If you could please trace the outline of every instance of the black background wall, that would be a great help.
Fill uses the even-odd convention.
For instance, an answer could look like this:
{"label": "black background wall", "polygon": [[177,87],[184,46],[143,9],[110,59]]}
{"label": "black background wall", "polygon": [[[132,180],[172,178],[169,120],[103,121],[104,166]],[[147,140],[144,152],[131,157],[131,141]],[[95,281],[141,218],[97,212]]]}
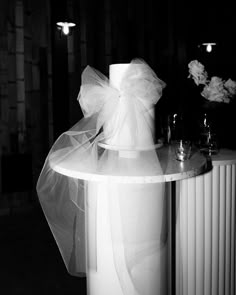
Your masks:
{"label": "black background wall", "polygon": [[[134,58],[143,58],[167,85],[156,108],[157,118],[156,126],[160,136],[168,115],[177,112],[184,113],[187,131],[191,135],[200,111],[202,102],[199,89],[188,76],[188,63],[195,58],[205,65],[210,76],[217,75],[225,79],[230,77],[236,81],[236,20],[233,0],[219,3],[205,0],[193,1],[165,0],[102,0],[98,1],[90,0],[0,0],[0,177],[0,275],[1,279],[0,294],[86,294],[86,282],[68,275],[53,238],[42,213],[39,209],[35,186],[44,162],[50,148],[57,137],[83,117],[77,99],[81,82],[81,73],[88,64],[108,76],[109,64],[130,62]],[[218,121],[228,139],[234,138],[234,132],[236,109],[234,100],[232,105],[217,111]],[[71,35],[67,37],[61,35],[56,26],[55,21],[68,17],[75,22],[76,26]],[[212,41],[218,43],[212,53],[207,53],[199,44]],[[23,98],[23,103],[18,101],[19,91]],[[37,211],[31,210],[31,204],[36,205]],[[19,27],[18,20],[24,20]],[[23,75],[19,77],[16,68]],[[25,86],[19,89],[17,84]]]}
{"label": "black background wall", "polygon": [[[1,88],[0,93],[1,125],[0,129],[2,153],[21,152],[19,148],[19,139],[23,127],[24,148],[32,157],[33,184],[35,185],[47,153],[57,137],[83,117],[77,99],[81,81],[81,73],[88,64],[108,76],[110,64],[130,62],[134,58],[143,58],[167,85],[156,108],[157,117],[156,126],[160,136],[166,122],[167,116],[175,112],[184,112],[190,134],[194,128],[191,124],[197,120],[202,102],[199,89],[188,76],[188,63],[195,58],[205,65],[209,75],[217,75],[225,79],[229,78],[236,79],[235,37],[236,27],[233,7],[231,2],[227,1],[220,5],[213,1],[190,1],[122,0],[118,1],[104,0],[97,1],[89,0],[38,1],[19,0],[3,1],[0,7],[0,82]],[[77,24],[70,36],[62,36],[55,23],[66,18],[73,20]],[[17,84],[22,78],[15,78],[17,65],[24,74],[24,107],[17,102]],[[213,42],[217,43],[212,52],[208,53],[199,45],[203,42]],[[16,49],[16,42],[20,43],[18,38],[22,38],[23,51],[19,53]],[[227,117],[233,118],[235,113],[235,102],[230,106],[230,113]],[[24,21],[20,29],[23,35],[19,35],[19,28],[16,22],[17,16]],[[19,64],[19,54],[24,55],[24,63]],[[232,126],[234,122],[230,121],[225,126]]]}

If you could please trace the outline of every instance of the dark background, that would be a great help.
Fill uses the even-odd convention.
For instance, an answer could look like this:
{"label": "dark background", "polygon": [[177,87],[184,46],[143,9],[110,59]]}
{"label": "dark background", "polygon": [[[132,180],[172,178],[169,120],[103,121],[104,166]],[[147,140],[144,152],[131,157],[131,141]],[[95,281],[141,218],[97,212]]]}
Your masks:
{"label": "dark background", "polygon": [[[121,1],[104,0],[100,1],[88,0],[49,1],[43,0],[0,0],[0,151],[1,157],[0,192],[0,290],[2,294],[85,294],[85,280],[71,277],[67,273],[60,255],[40,208],[35,188],[38,177],[50,148],[57,137],[83,117],[77,99],[81,81],[81,73],[88,64],[108,76],[110,63],[128,63],[134,58],[143,58],[167,85],[161,98],[156,107],[156,128],[158,136],[162,136],[165,129],[168,115],[175,113],[182,114],[184,118],[186,135],[196,140],[196,123],[202,111],[203,100],[200,96],[200,90],[188,76],[188,63],[192,60],[197,59],[204,64],[210,76],[216,75],[225,79],[231,78],[236,80],[236,17],[231,1],[224,1],[219,4],[215,1],[133,0]],[[235,102],[230,106],[216,111],[220,124],[227,139],[234,137]],[[72,19],[76,24],[71,36],[62,36],[56,25],[57,20]],[[207,53],[204,47],[198,46],[203,42],[217,42],[211,53]],[[235,148],[234,140],[228,140],[226,145]],[[22,82],[24,86],[23,90],[16,87]],[[24,19],[20,26],[15,20]],[[20,96],[24,96],[23,103],[19,101]]]}

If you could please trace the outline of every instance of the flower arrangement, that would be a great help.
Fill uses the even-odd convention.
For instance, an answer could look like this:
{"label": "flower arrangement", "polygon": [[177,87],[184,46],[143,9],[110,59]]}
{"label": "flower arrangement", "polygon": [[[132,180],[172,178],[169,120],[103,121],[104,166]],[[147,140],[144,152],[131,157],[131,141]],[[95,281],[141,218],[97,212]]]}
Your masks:
{"label": "flower arrangement", "polygon": [[188,78],[192,77],[196,85],[204,85],[203,91],[201,93],[202,96],[206,99],[213,102],[217,102],[230,103],[230,102],[235,95],[236,93],[236,82],[230,79],[229,78],[226,82],[220,78],[215,76],[211,77],[211,79],[208,79],[208,75],[204,67],[199,61],[195,60],[192,60],[188,65],[189,70],[189,74]]}

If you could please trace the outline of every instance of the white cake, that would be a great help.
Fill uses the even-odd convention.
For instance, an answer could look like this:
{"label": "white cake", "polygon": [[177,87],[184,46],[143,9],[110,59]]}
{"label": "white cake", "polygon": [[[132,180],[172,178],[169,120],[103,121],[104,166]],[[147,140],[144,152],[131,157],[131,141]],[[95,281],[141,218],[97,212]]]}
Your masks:
{"label": "white cake", "polygon": [[143,64],[134,64],[114,64],[110,65],[109,70],[110,85],[119,90],[120,94],[118,105],[111,119],[106,122],[104,126],[105,143],[109,145],[118,147],[119,148],[126,148],[132,150],[146,148],[154,145],[153,137],[154,129],[153,123],[154,121],[154,108],[150,109],[149,103],[146,105],[137,103],[138,98],[135,98],[136,101],[132,101],[132,98],[123,95],[122,80],[127,73],[127,69],[129,71],[132,66],[136,76],[142,75],[142,70]]}

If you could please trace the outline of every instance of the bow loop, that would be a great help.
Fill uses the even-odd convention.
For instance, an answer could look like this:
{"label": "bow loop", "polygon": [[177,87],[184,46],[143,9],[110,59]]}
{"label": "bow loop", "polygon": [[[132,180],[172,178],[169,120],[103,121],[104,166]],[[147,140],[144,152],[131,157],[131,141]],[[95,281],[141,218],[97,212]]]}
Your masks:
{"label": "bow loop", "polygon": [[106,76],[91,67],[87,66],[82,74],[82,83],[78,97],[78,100],[80,104],[84,117],[89,117],[94,114],[100,112],[106,103],[119,97],[119,91],[114,88],[109,86],[109,82]]}
{"label": "bow loop", "polygon": [[121,82],[121,88],[124,93],[129,97],[134,97],[141,101],[145,104],[151,107],[158,102],[162,94],[162,90],[166,85],[163,81],[159,79],[151,68],[142,60],[136,59],[131,62],[131,66],[127,70]]}

